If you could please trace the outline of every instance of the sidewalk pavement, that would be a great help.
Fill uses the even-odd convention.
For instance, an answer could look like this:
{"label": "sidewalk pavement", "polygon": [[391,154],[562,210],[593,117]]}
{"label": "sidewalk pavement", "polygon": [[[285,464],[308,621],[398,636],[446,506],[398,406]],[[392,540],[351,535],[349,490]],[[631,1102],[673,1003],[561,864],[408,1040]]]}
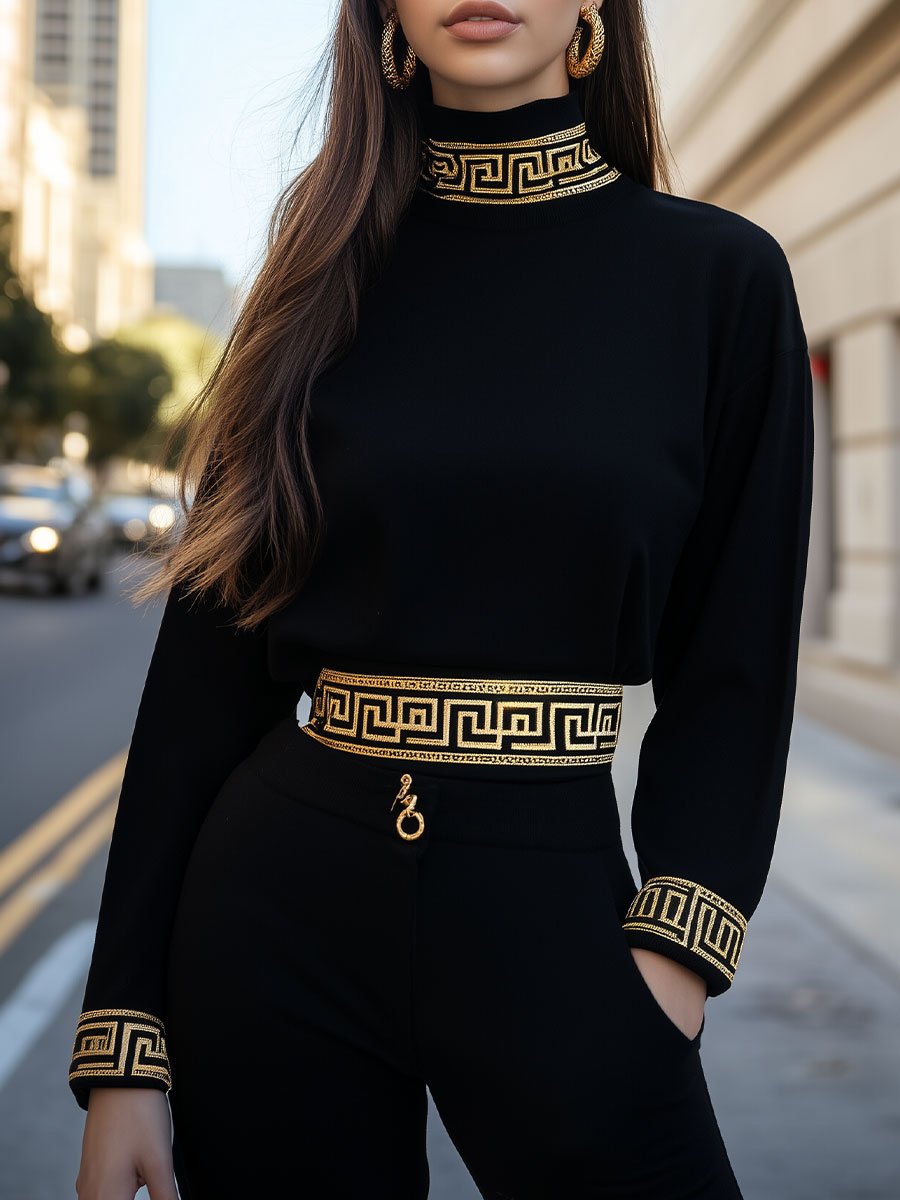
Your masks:
{"label": "sidewalk pavement", "polygon": [[[830,729],[813,718],[795,712],[782,813],[766,892],[775,887],[813,917],[832,928],[834,938],[845,942],[900,990],[900,728],[897,735],[898,757],[894,760]],[[623,834],[633,867],[637,863],[631,850],[629,819],[640,742],[654,707],[649,685],[626,689],[622,734],[612,767],[623,816]],[[750,954],[751,929],[749,925],[743,954]]]}
{"label": "sidewalk pavement", "polygon": [[[794,721],[781,821],[764,896],[750,921],[735,981],[726,993],[709,1001],[701,1055],[718,1119],[746,1200],[898,1200],[900,1196],[900,761],[884,756],[797,712]],[[626,849],[638,880],[628,816],[640,741],[654,707],[649,685],[626,689],[623,730],[614,765]]]}

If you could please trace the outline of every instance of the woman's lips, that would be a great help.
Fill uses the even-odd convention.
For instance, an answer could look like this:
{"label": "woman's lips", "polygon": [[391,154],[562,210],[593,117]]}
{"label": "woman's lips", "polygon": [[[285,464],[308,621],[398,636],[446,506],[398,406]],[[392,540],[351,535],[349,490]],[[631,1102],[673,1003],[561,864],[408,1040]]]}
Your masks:
{"label": "woman's lips", "polygon": [[452,35],[462,40],[475,41],[492,41],[506,36],[519,27],[519,23],[496,19],[482,20],[471,20],[463,19],[445,27]]}

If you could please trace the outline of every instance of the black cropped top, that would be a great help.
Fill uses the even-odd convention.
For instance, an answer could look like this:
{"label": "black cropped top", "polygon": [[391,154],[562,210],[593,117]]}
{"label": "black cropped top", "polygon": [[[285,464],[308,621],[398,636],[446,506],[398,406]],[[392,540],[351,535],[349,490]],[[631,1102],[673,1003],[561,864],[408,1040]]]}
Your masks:
{"label": "black cropped top", "polygon": [[319,667],[641,684],[651,680],[657,707],[642,742],[631,819],[642,882],[625,925],[629,942],[672,956],[704,976],[711,997],[730,987],[744,930],[761,896],[774,847],[792,720],[811,504],[813,437],[810,362],[790,269],[778,241],[750,220],[712,204],[655,191],[619,171],[586,136],[579,98],[574,92],[494,112],[425,107],[422,174],[386,266],[361,297],[358,333],[350,349],[317,380],[312,399],[310,443],[326,516],[325,536],[308,580],[289,603],[253,633],[233,629],[228,612],[170,592],[138,709],[109,854],[96,937],[68,1079],[81,1108],[92,1085],[171,1086],[165,1043],[165,956],[182,873],[203,817],[227,775],[314,684]]}

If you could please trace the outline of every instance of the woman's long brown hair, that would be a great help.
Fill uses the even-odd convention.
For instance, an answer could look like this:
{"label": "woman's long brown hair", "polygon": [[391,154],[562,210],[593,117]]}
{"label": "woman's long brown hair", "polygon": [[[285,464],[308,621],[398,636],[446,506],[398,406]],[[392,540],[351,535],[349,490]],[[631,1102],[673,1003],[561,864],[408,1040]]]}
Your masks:
{"label": "woman's long brown hair", "polygon": [[[307,434],[309,399],[316,378],[348,348],[355,336],[360,292],[375,278],[391,248],[398,221],[413,194],[421,164],[419,104],[430,95],[427,68],[419,61],[411,87],[401,92],[388,86],[380,62],[382,23],[376,0],[342,0],[332,39],[315,72],[314,103],[330,84],[321,149],[279,196],[269,222],[265,257],[210,377],[168,433],[166,456],[179,444],[179,498],[188,514],[181,538],[164,554],[161,568],[132,592],[135,599],[145,600],[177,583],[189,594],[211,591],[234,612],[237,627],[253,628],[287,603],[308,576],[326,518],[312,469]],[[589,138],[611,164],[638,181],[660,190],[672,190],[658,106],[658,89],[641,0],[604,0],[601,11],[606,35],[603,58],[592,74],[571,83],[579,89]],[[398,63],[406,46],[398,31],[396,49]],[[197,491],[190,506],[187,497],[195,479]]]}

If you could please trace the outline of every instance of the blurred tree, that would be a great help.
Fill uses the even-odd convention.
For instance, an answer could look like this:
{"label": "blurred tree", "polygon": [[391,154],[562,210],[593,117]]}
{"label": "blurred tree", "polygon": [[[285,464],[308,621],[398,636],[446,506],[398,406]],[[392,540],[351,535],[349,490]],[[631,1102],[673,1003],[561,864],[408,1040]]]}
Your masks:
{"label": "blurred tree", "polygon": [[70,356],[67,377],[66,395],[67,407],[79,409],[89,418],[90,461],[97,463],[116,453],[142,458],[145,451],[145,438],[155,419],[160,402],[172,389],[172,376],[164,359],[155,351],[129,345],[115,337],[97,341],[85,351]]}
{"label": "blurred tree", "polygon": [[[161,355],[171,374],[172,384],[160,403],[153,426],[148,430],[144,445],[146,459],[158,462],[170,427],[204,385],[222,352],[224,343],[218,335],[168,306],[160,305],[137,323],[120,328],[117,335],[121,341],[132,346],[154,351]],[[170,452],[169,460],[162,465],[171,468],[176,465],[181,443],[177,442]]]}
{"label": "blurred tree", "polygon": [[219,337],[177,312],[163,307],[82,351],[70,352],[57,335],[51,316],[36,307],[11,265],[12,216],[0,211],[0,455],[42,461],[58,451],[65,415],[76,409],[88,416],[89,461],[97,465],[114,454],[157,462],[169,427],[207,379],[224,347]]}
{"label": "blurred tree", "polygon": [[3,454],[8,456],[21,446],[34,447],[39,440],[42,427],[59,421],[65,408],[64,381],[67,352],[57,339],[51,317],[37,308],[11,264],[12,214],[4,210],[0,215],[0,361],[3,365],[3,383],[0,387],[0,432]]}

